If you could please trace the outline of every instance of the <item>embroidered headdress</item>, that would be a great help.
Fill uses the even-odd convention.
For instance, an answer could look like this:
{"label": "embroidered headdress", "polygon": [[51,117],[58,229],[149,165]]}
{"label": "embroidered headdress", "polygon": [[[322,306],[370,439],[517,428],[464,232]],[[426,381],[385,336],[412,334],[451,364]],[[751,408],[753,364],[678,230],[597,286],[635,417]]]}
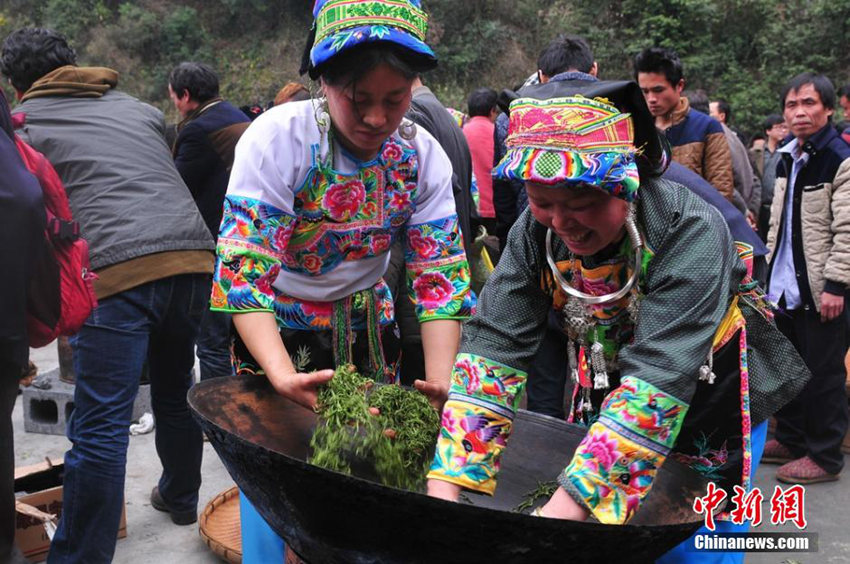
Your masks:
{"label": "embroidered headdress", "polygon": [[630,202],[635,199],[639,183],[638,169],[635,161],[634,126],[629,113],[623,113],[604,99],[590,99],[579,95],[550,99],[518,98],[510,104],[509,134],[506,141],[507,153],[493,171],[494,176],[510,180],[530,181],[548,185],[588,183],[604,189],[614,196]]}
{"label": "embroidered headdress", "polygon": [[311,78],[315,78],[320,74],[319,67],[335,56],[355,46],[375,42],[387,42],[395,44],[408,50],[423,61],[425,69],[436,67],[436,56],[425,42],[428,18],[427,14],[421,9],[420,0],[317,0],[313,10],[314,24],[312,44],[309,53],[309,68],[301,71],[309,70]]}

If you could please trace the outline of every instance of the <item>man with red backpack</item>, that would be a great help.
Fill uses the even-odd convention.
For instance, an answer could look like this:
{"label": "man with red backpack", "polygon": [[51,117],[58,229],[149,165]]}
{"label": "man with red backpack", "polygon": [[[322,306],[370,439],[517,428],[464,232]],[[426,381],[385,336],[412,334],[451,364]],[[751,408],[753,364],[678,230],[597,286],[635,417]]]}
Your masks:
{"label": "man with red backpack", "polygon": [[14,545],[15,529],[14,463],[12,416],[20,380],[24,375],[28,361],[29,345],[27,334],[27,294],[34,266],[43,248],[45,216],[41,190],[37,181],[27,170],[18,154],[14,142],[8,103],[0,89],[0,195],[0,261],[7,266],[3,276],[3,290],[0,294],[0,395],[0,562],[27,562]]}
{"label": "man with red backpack", "polygon": [[15,31],[3,41],[0,69],[10,80],[21,102],[14,113],[24,121],[17,134],[48,158],[63,181],[82,236],[88,241],[98,305],[71,341],[76,379],[74,409],[67,431],[73,447],[65,456],[64,510],[48,556],[49,562],[109,563],[113,557],[124,492],[129,423],[142,372],[147,365],[151,386],[151,400],[157,426],[156,447],[164,471],[150,497],[154,508],[169,513],[173,523],[186,525],[196,521],[203,445],[201,431],[189,412],[185,396],[192,383],[195,344],[202,313],[208,306],[210,278],[213,267],[213,240],[165,145],[163,113],[115,89],[119,76],[112,69],[76,66],[76,55],[62,36],[49,30],[32,28]]}

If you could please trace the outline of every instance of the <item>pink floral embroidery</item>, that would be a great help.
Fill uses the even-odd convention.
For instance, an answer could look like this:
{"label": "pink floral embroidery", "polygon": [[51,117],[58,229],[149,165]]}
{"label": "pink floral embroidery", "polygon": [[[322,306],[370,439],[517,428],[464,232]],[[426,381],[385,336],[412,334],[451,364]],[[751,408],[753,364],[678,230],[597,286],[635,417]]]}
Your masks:
{"label": "pink floral embroidery", "polygon": [[399,211],[407,209],[410,205],[411,201],[409,192],[394,192],[391,200],[390,205],[393,209],[399,210]]}
{"label": "pink floral embroidery", "polygon": [[366,197],[365,185],[359,180],[352,180],[342,184],[331,185],[326,192],[322,200],[322,204],[332,218],[337,221],[347,221],[358,212]]}
{"label": "pink floral embroidery", "polygon": [[417,255],[421,258],[425,259],[434,257],[435,252],[438,248],[438,243],[434,238],[422,235],[418,230],[411,230],[408,234],[410,248],[416,251]]}
{"label": "pink floral embroidery", "polygon": [[346,237],[340,242],[340,249],[347,261],[358,260],[364,257],[370,253],[370,245],[368,242],[364,242],[362,232],[356,232]]}
{"label": "pink floral embroidery", "polygon": [[582,280],[582,285],[585,292],[594,295],[603,295],[617,291],[620,288],[618,284],[613,283],[613,281],[602,278],[598,279],[584,278]]}
{"label": "pink floral embroidery", "polygon": [[289,241],[291,235],[293,231],[293,224],[292,222],[279,226],[275,231],[273,237],[273,248],[279,251],[285,250]]}
{"label": "pink floral embroidery", "polygon": [[371,246],[371,252],[376,255],[384,252],[390,247],[391,238],[389,234],[376,234],[371,237],[370,248]]}
{"label": "pink floral embroidery", "polygon": [[456,429],[455,425],[457,421],[456,420],[453,415],[453,410],[450,408],[444,410],[442,414],[441,424],[442,428],[446,429],[450,433],[454,433]]}
{"label": "pink floral embroidery", "polygon": [[388,164],[400,160],[403,154],[401,147],[397,144],[389,142],[385,145],[382,155],[382,159]]}
{"label": "pink floral embroidery", "polygon": [[477,365],[467,358],[458,360],[455,365],[455,374],[461,377],[455,379],[459,385],[464,386],[468,394],[474,394],[480,387],[480,378],[478,374]]}
{"label": "pink floral embroidery", "polygon": [[616,462],[619,455],[617,448],[618,444],[616,440],[609,437],[607,432],[598,432],[588,434],[581,445],[582,455],[591,455],[599,465],[607,471]]}
{"label": "pink floral embroidery", "polygon": [[413,283],[413,287],[416,297],[417,302],[425,308],[430,310],[444,306],[452,299],[454,291],[454,286],[441,272],[430,272],[420,275]]}

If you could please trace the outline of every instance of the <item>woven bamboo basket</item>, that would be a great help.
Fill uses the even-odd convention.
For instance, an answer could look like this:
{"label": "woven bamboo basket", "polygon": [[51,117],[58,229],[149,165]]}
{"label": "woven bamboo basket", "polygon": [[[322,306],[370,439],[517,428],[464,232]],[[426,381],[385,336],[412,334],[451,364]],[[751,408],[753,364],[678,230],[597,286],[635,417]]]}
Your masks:
{"label": "woven bamboo basket", "polygon": [[225,561],[234,564],[242,564],[242,548],[240,523],[239,491],[237,487],[233,487],[219,494],[207,504],[199,520],[199,533],[204,542],[214,553]]}

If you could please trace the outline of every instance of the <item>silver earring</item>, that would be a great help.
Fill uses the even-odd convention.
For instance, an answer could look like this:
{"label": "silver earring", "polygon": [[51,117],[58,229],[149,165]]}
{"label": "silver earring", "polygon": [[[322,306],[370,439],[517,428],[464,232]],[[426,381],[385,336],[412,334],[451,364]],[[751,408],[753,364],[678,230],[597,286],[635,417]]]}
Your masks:
{"label": "silver earring", "polygon": [[330,119],[327,102],[327,98],[323,97],[319,98],[313,98],[314,115],[319,129],[324,131],[328,131],[330,126]]}
{"label": "silver earring", "polygon": [[398,128],[399,135],[405,140],[410,141],[414,139],[417,132],[417,128],[415,123],[409,120],[404,119]]}

